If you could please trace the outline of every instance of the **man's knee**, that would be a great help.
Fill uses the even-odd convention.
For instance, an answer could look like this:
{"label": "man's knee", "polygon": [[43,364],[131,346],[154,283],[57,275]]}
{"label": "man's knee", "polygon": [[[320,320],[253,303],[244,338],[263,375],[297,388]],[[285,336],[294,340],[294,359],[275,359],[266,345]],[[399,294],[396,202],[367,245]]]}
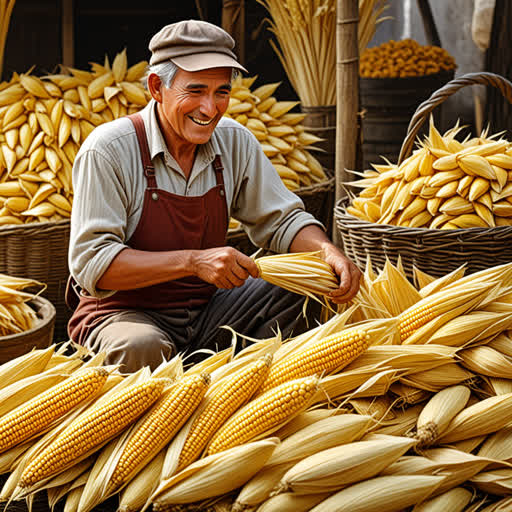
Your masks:
{"label": "man's knee", "polygon": [[160,329],[150,324],[129,322],[115,322],[102,329],[97,338],[101,349],[106,351],[106,364],[119,364],[121,372],[133,372],[145,366],[149,366],[153,370],[164,360],[170,359],[175,351],[175,347],[166,334]]}

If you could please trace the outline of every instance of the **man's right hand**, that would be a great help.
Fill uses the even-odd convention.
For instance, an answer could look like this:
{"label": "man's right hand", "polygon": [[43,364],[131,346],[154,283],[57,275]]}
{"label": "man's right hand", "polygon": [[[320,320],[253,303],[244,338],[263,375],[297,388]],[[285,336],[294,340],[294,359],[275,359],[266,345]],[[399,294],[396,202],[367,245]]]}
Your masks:
{"label": "man's right hand", "polygon": [[212,284],[219,288],[230,289],[243,285],[246,280],[249,276],[256,278],[259,274],[258,268],[253,259],[232,247],[227,246],[202,250],[192,251],[191,261],[193,272],[196,276],[207,282]]}

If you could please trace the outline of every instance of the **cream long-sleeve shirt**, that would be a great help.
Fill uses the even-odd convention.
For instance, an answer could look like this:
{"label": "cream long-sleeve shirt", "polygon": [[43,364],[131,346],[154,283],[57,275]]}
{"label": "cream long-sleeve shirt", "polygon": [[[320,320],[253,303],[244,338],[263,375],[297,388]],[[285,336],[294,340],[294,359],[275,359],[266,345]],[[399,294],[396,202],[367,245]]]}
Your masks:
{"label": "cream long-sleeve shirt", "polygon": [[[183,196],[200,196],[216,185],[215,175],[212,165],[215,155],[220,155],[224,168],[224,177],[228,215],[240,221],[254,245],[280,253],[286,252],[298,231],[307,225],[316,224],[322,227],[321,223],[305,210],[301,199],[286,188],[271,163],[262,151],[260,144],[247,128],[230,119],[222,118],[209,141],[200,146],[188,180],[168,150],[156,117],[156,102],[152,100],[141,112],[144,121],[158,188]],[[134,126],[129,119],[121,118],[97,127],[83,143],[76,157],[73,168],[73,183],[74,191],[69,252],[69,268],[77,283],[94,297],[106,297],[116,292],[98,290],[95,285],[118,253],[125,248],[141,217],[146,182]]]}

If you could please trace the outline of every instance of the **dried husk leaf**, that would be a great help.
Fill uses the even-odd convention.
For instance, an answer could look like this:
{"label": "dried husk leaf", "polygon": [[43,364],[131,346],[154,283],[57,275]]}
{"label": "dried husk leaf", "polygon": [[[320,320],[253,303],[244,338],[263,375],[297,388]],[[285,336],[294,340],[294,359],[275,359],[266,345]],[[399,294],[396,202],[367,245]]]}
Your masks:
{"label": "dried husk leaf", "polygon": [[447,387],[456,385],[473,378],[474,374],[470,372],[457,363],[449,363],[432,369],[407,375],[401,378],[401,381],[411,386],[426,390],[433,392],[437,392]]}
{"label": "dried husk leaf", "polygon": [[189,465],[185,469],[166,480],[162,480],[150,499],[154,509],[170,504],[191,503],[222,495],[242,486],[262,468],[276,447],[279,443],[279,439],[275,437],[244,444],[203,458]]}
{"label": "dried husk leaf", "polygon": [[488,398],[480,401],[466,408],[456,415],[449,425],[446,430],[439,438],[439,442],[448,443],[495,432],[499,430],[512,421],[512,394],[508,394]]}
{"label": "dried husk leaf", "polygon": [[443,476],[407,475],[400,475],[396,476],[381,476],[363,481],[345,488],[318,504],[310,512],[339,512],[343,510],[354,512],[391,512],[402,510],[423,500],[429,496],[443,480]]}
{"label": "dried husk leaf", "polygon": [[307,494],[319,492],[330,492],[352,483],[373,477],[401,456],[410,448],[417,443],[410,438],[391,436],[382,436],[378,439],[367,441],[358,441],[321,451],[300,461],[283,476],[276,493],[289,492],[296,492],[300,494]]}
{"label": "dried husk leaf", "polygon": [[473,497],[473,493],[468,489],[461,487],[456,487],[435,497],[427,500],[417,505],[413,508],[412,512],[444,512],[448,511],[453,512],[463,512]]}
{"label": "dried husk leaf", "polygon": [[165,457],[165,450],[162,450],[150,463],[146,465],[142,471],[136,475],[120,493],[119,506],[119,512],[137,512],[142,509],[158,485]]}

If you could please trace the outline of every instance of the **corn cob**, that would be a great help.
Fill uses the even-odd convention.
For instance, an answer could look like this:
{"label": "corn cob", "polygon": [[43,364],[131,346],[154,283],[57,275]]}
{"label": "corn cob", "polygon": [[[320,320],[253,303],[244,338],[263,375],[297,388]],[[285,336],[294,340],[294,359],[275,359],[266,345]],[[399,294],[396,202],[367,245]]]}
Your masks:
{"label": "corn cob", "polygon": [[167,444],[195,410],[205,394],[210,381],[209,374],[202,374],[185,377],[160,399],[143,419],[140,424],[127,443],[112,475],[107,494],[111,494],[114,489],[119,487],[129,480]]}
{"label": "corn cob", "polygon": [[342,368],[348,364],[368,348],[370,337],[369,332],[363,328],[355,327],[326,337],[313,344],[304,350],[300,350],[272,366],[268,376],[261,388],[260,393],[266,392],[272,388],[290,380],[309,376],[315,374],[327,374]]}
{"label": "corn cob", "polygon": [[318,387],[318,378],[313,376],[287,382],[253,399],[232,416],[218,431],[211,440],[206,451],[207,455],[211,455],[249,441],[271,430],[281,426],[307,407],[314,397]]}
{"label": "corn cob", "polygon": [[141,384],[135,384],[119,392],[103,405],[90,411],[86,411],[75,420],[26,467],[22,474],[18,485],[22,488],[29,487],[44,479],[54,475],[63,470],[77,458],[92,450],[118,433],[143,413],[160,396],[166,383],[164,379],[149,379]]}
{"label": "corn cob", "polygon": [[[272,358],[269,354],[266,357],[255,361],[225,379],[225,383],[219,386],[214,395],[210,397],[204,409],[194,421],[188,434],[179,457],[177,472],[198,458],[212,436],[230,416],[250,399],[266,378]],[[236,388],[232,383],[237,382]]]}

